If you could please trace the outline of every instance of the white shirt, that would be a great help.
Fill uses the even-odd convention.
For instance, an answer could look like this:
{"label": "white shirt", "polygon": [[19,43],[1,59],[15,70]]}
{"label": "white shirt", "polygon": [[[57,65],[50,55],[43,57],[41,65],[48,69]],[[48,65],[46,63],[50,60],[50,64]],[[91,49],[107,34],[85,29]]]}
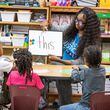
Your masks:
{"label": "white shirt", "polygon": [[9,61],[9,59],[4,57],[0,57],[0,79],[3,79],[4,74],[2,73],[5,72],[9,73],[13,66],[13,63]]}

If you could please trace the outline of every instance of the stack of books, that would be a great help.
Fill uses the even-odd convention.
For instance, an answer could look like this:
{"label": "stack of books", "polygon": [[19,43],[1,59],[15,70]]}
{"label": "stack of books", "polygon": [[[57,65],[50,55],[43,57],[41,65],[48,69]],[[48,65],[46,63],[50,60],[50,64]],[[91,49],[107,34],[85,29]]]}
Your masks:
{"label": "stack of books", "polygon": [[12,26],[12,34],[28,34],[29,27],[27,26]]}
{"label": "stack of books", "polygon": [[109,46],[110,48],[110,43],[103,43],[102,46],[102,62],[110,62],[110,49]]}

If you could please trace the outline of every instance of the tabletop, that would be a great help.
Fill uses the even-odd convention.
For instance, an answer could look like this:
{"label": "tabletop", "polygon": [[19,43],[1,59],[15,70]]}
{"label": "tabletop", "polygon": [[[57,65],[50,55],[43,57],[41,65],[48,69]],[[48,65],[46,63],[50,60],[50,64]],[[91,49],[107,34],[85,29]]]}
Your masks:
{"label": "tabletop", "polygon": [[[69,78],[71,75],[71,73],[73,65],[55,65],[43,64],[37,65],[39,64],[34,64],[33,67],[34,72],[36,72],[39,76],[50,77],[60,77]],[[110,76],[110,65],[102,65],[105,67],[106,71],[106,76]]]}
{"label": "tabletop", "polygon": [[72,66],[68,65],[70,66],[64,65],[50,65],[48,64],[36,65],[37,64],[33,65],[33,68],[34,72],[38,73],[39,76],[52,77],[66,77],[64,78],[69,77],[70,77],[72,69],[73,66],[71,65]]}

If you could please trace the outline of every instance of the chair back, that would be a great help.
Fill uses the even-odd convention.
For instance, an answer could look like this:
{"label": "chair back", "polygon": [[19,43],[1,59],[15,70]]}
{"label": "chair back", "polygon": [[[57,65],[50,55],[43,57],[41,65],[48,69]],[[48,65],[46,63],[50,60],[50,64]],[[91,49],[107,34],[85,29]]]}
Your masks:
{"label": "chair back", "polygon": [[18,85],[16,86],[12,85],[14,86],[10,86],[9,88],[11,99],[11,106],[12,110],[38,110],[39,101],[40,97],[40,90],[39,90],[35,87],[28,86],[24,85],[26,86],[21,85],[23,86],[19,85],[18,87]]}
{"label": "chair back", "polygon": [[92,94],[91,96],[90,103],[90,107],[91,109],[89,110],[110,110],[110,91],[106,91],[108,92],[97,92]]}

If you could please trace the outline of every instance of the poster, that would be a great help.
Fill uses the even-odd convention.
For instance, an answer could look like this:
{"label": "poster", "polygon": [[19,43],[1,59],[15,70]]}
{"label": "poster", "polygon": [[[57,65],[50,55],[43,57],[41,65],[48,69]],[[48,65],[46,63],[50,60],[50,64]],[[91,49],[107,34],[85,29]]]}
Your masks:
{"label": "poster", "polygon": [[29,30],[29,50],[32,54],[33,55],[45,55],[43,56],[51,55],[62,56],[62,44],[63,36],[62,32],[48,31],[43,31],[33,30]]}

